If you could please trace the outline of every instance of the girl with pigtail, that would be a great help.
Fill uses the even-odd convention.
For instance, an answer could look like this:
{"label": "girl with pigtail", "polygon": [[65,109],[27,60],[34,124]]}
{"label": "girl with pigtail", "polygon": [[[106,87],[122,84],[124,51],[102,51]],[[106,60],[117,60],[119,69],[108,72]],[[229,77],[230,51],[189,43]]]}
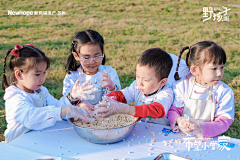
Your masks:
{"label": "girl with pigtail", "polygon": [[[48,57],[42,51],[37,48],[32,44],[27,44],[23,46],[16,44],[14,49],[9,49],[6,53],[4,59],[2,87],[5,93],[3,98],[5,101],[5,109],[7,125],[7,129],[5,131],[5,142],[9,142],[20,136],[25,133],[31,130],[40,130],[54,125],[57,121],[61,121],[63,116],[71,117],[85,121],[92,121],[91,115],[83,109],[79,107],[71,105],[73,102],[65,96],[58,100],[53,97],[43,85],[45,78],[45,74],[50,65],[50,61]],[[9,74],[6,73],[7,63],[7,59],[9,55],[11,55],[9,65]],[[77,89],[73,88],[73,94],[79,97],[83,96],[78,92],[74,92]],[[89,88],[80,88],[85,91],[81,93],[90,92]]]}
{"label": "girl with pigtail", "polygon": [[[180,53],[179,60],[185,50],[188,50],[186,61],[188,67],[191,73],[185,78],[183,78],[173,84],[173,90],[175,95],[173,103],[168,112],[168,116],[172,129],[177,132],[180,130],[187,134],[193,133],[199,138],[212,138],[228,130],[228,129],[234,120],[235,105],[234,107],[234,94],[232,89],[220,80],[222,79],[224,72],[224,66],[226,62],[226,55],[224,50],[220,46],[213,42],[207,41],[203,41],[197,43],[192,46],[183,48]],[[175,79],[180,79],[178,72],[178,67],[177,67]]]}
{"label": "girl with pigtail", "polygon": [[[102,36],[97,32],[93,30],[87,30],[79,32],[73,37],[72,41],[70,54],[68,57],[65,67],[67,73],[64,80],[63,95],[70,97],[77,102],[81,101],[80,102],[80,106],[90,112],[95,109],[91,106],[97,104],[101,101],[103,96],[105,92],[109,93],[116,90],[121,89],[120,81],[116,71],[110,66],[105,65],[106,57],[104,50],[104,40]],[[72,87],[75,84],[79,84],[75,86],[87,86],[91,84],[94,85],[95,92],[89,95],[86,95],[85,98],[79,99],[73,94],[71,94]]]}

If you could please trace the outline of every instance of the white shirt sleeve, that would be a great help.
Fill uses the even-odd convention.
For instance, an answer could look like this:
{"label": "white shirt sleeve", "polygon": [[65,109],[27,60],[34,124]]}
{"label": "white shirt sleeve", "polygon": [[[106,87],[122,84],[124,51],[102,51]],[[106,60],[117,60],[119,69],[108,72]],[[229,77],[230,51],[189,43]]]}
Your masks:
{"label": "white shirt sleeve", "polygon": [[116,70],[111,67],[110,73],[109,73],[112,80],[114,84],[118,86],[119,90],[121,90],[121,87],[119,78],[117,73]]}
{"label": "white shirt sleeve", "polygon": [[228,118],[233,120],[234,121],[235,108],[234,97],[234,93],[232,89],[224,83],[222,82],[218,82],[221,83],[217,90],[217,104],[215,115],[215,117],[220,116],[218,115],[224,116]]}
{"label": "white shirt sleeve", "polygon": [[184,104],[185,96],[187,96],[186,93],[187,95],[188,85],[188,79],[184,78],[183,78],[178,81],[174,83],[173,82],[172,88],[173,86],[173,92],[174,96],[173,103],[172,105],[179,108],[186,106]]}
{"label": "white shirt sleeve", "polygon": [[74,85],[77,80],[76,76],[74,76],[74,72],[70,73],[72,74],[66,74],[66,75],[63,82],[63,95],[66,96],[70,93],[70,90],[73,85]]}
{"label": "white shirt sleeve", "polygon": [[165,86],[162,90],[157,93],[157,97],[155,101],[153,102],[157,102],[159,103],[164,107],[165,111],[165,115],[167,115],[168,111],[170,108],[172,104],[173,100],[173,91],[171,87],[167,85],[165,85]]}
{"label": "white shirt sleeve", "polygon": [[135,100],[136,98],[136,94],[139,94],[137,93],[138,89],[136,82],[136,80],[133,82],[132,82],[130,86],[125,88],[122,90],[121,90],[124,95],[126,100],[127,100],[127,104],[132,103],[130,102],[135,102],[136,104]]}
{"label": "white shirt sleeve", "polygon": [[22,130],[18,128],[20,128],[27,127],[25,128],[39,130],[48,127],[53,126],[56,122],[57,121],[61,121],[61,109],[62,107],[70,104],[69,100],[65,97],[63,97],[59,100],[56,99],[52,96],[49,93],[45,87],[41,87],[45,94],[46,101],[47,106],[39,108],[34,106],[33,103],[32,97],[25,92],[20,89],[15,88],[17,87],[13,87],[6,91],[4,96],[5,100],[5,107],[7,124],[7,128],[6,132],[10,132],[12,130]]}
{"label": "white shirt sleeve", "polygon": [[6,103],[6,118],[8,125],[16,124],[21,125],[29,129],[33,129],[38,130],[51,126],[53,126],[56,122],[61,120],[60,112],[61,114],[61,108],[57,108],[53,105],[40,108],[34,107],[31,101],[23,95],[18,94],[9,99]]}
{"label": "white shirt sleeve", "polygon": [[56,107],[63,107],[67,105],[71,105],[70,101],[69,100],[66,96],[61,97],[60,100],[58,100],[51,95],[47,89],[47,88],[44,87],[40,88],[44,91],[46,102],[46,106],[49,106],[54,105]]}

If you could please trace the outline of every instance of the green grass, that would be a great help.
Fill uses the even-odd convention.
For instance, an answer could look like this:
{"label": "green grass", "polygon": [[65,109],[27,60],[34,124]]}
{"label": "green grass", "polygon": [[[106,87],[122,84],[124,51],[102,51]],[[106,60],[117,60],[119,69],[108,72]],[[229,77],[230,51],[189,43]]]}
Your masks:
{"label": "green grass", "polygon": [[[2,0],[0,7],[0,75],[2,74],[3,58],[5,53],[9,48],[13,48],[15,44],[21,44],[32,43],[45,52],[51,60],[51,67],[47,73],[47,78],[44,84],[49,90],[49,92],[57,98],[62,97],[62,83],[65,76],[64,65],[68,55],[71,43],[71,38],[75,32],[90,29],[96,30],[104,37],[105,43],[105,53],[107,57],[106,65],[112,65],[116,70],[120,78],[122,88],[128,86],[135,78],[135,72],[136,62],[139,56],[147,49],[155,47],[159,47],[170,53],[178,55],[182,47],[190,46],[200,41],[207,40],[214,41],[225,49],[227,56],[227,60],[225,74],[222,80],[234,89],[235,96],[235,105],[236,109],[235,120],[228,131],[223,134],[240,139],[239,131],[240,119],[240,53],[239,49],[240,43],[240,22],[239,24],[240,11],[240,7],[227,7],[232,9],[228,12],[229,22],[214,22],[211,20],[203,22],[203,7],[220,7],[229,4],[239,4],[238,0],[228,0],[227,2],[223,0],[210,1],[204,0],[200,3],[193,0],[176,0],[172,1],[162,0],[151,0],[147,1],[143,0],[131,0],[127,1],[123,0],[114,1],[108,0],[94,0],[90,1],[84,0],[62,0],[58,1],[52,0],[45,0],[37,1],[23,0],[19,1],[15,0]],[[65,11],[68,15],[28,16],[11,16],[7,15],[8,10],[18,11],[19,9],[27,11]],[[3,140],[3,133],[6,128],[6,123],[4,115],[4,103],[3,98],[4,93],[0,88],[0,141]],[[185,53],[183,57],[185,60]]]}

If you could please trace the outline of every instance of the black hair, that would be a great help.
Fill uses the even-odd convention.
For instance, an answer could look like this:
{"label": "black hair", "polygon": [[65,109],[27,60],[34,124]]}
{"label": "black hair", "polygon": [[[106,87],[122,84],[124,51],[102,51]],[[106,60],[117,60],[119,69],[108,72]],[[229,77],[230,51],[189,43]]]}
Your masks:
{"label": "black hair", "polygon": [[225,64],[226,62],[226,54],[225,52],[220,46],[213,42],[209,41],[201,41],[203,42],[199,42],[190,47],[189,46],[185,47],[181,50],[179,55],[177,67],[176,72],[174,76],[175,80],[179,80],[180,78],[178,72],[179,65],[182,54],[185,50],[189,50],[186,56],[186,62],[189,69],[190,69],[191,65],[193,65],[193,64],[200,67],[206,63],[213,62],[213,64],[220,64],[218,65]]}
{"label": "black hair", "polygon": [[138,63],[140,66],[144,66],[148,65],[151,69],[152,66],[155,70],[156,74],[156,76],[160,82],[163,78],[168,78],[168,76],[170,72],[173,65],[173,62],[171,57],[168,53],[164,51],[159,48],[152,48],[143,52],[143,53],[138,60]]}
{"label": "black hair", "polygon": [[3,71],[2,87],[3,91],[13,82],[14,82],[17,80],[15,76],[14,70],[17,69],[18,69],[22,72],[27,72],[33,68],[39,63],[42,62],[46,62],[47,64],[47,70],[50,66],[50,61],[48,57],[46,56],[44,52],[35,47],[27,45],[26,45],[17,51],[19,54],[18,56],[14,55],[11,56],[9,64],[9,68],[10,70],[8,76],[6,76],[7,61],[7,57],[8,57],[10,53],[12,53],[13,48],[9,49],[5,54],[4,60]]}

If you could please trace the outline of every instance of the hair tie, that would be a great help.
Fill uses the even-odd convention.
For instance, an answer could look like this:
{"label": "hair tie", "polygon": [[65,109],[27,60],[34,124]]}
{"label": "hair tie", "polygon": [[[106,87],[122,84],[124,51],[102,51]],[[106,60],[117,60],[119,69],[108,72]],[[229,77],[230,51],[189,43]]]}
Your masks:
{"label": "hair tie", "polygon": [[18,57],[19,57],[20,53],[19,50],[23,48],[21,45],[17,44],[14,46],[16,48],[14,49],[10,52],[13,56]]}
{"label": "hair tie", "polygon": [[[20,56],[20,54],[19,50],[23,48],[21,45],[17,44],[13,47],[16,49],[14,49],[10,52],[13,56],[18,57]],[[35,45],[31,43],[32,44],[27,44],[24,46],[30,46],[35,47]]]}
{"label": "hair tie", "polygon": [[189,47],[189,51],[191,49],[190,45]]}
{"label": "hair tie", "polygon": [[25,46],[29,46],[36,47],[35,45],[31,43],[32,44],[25,44]]}
{"label": "hair tie", "polygon": [[72,44],[74,45],[75,44],[73,40]]}

